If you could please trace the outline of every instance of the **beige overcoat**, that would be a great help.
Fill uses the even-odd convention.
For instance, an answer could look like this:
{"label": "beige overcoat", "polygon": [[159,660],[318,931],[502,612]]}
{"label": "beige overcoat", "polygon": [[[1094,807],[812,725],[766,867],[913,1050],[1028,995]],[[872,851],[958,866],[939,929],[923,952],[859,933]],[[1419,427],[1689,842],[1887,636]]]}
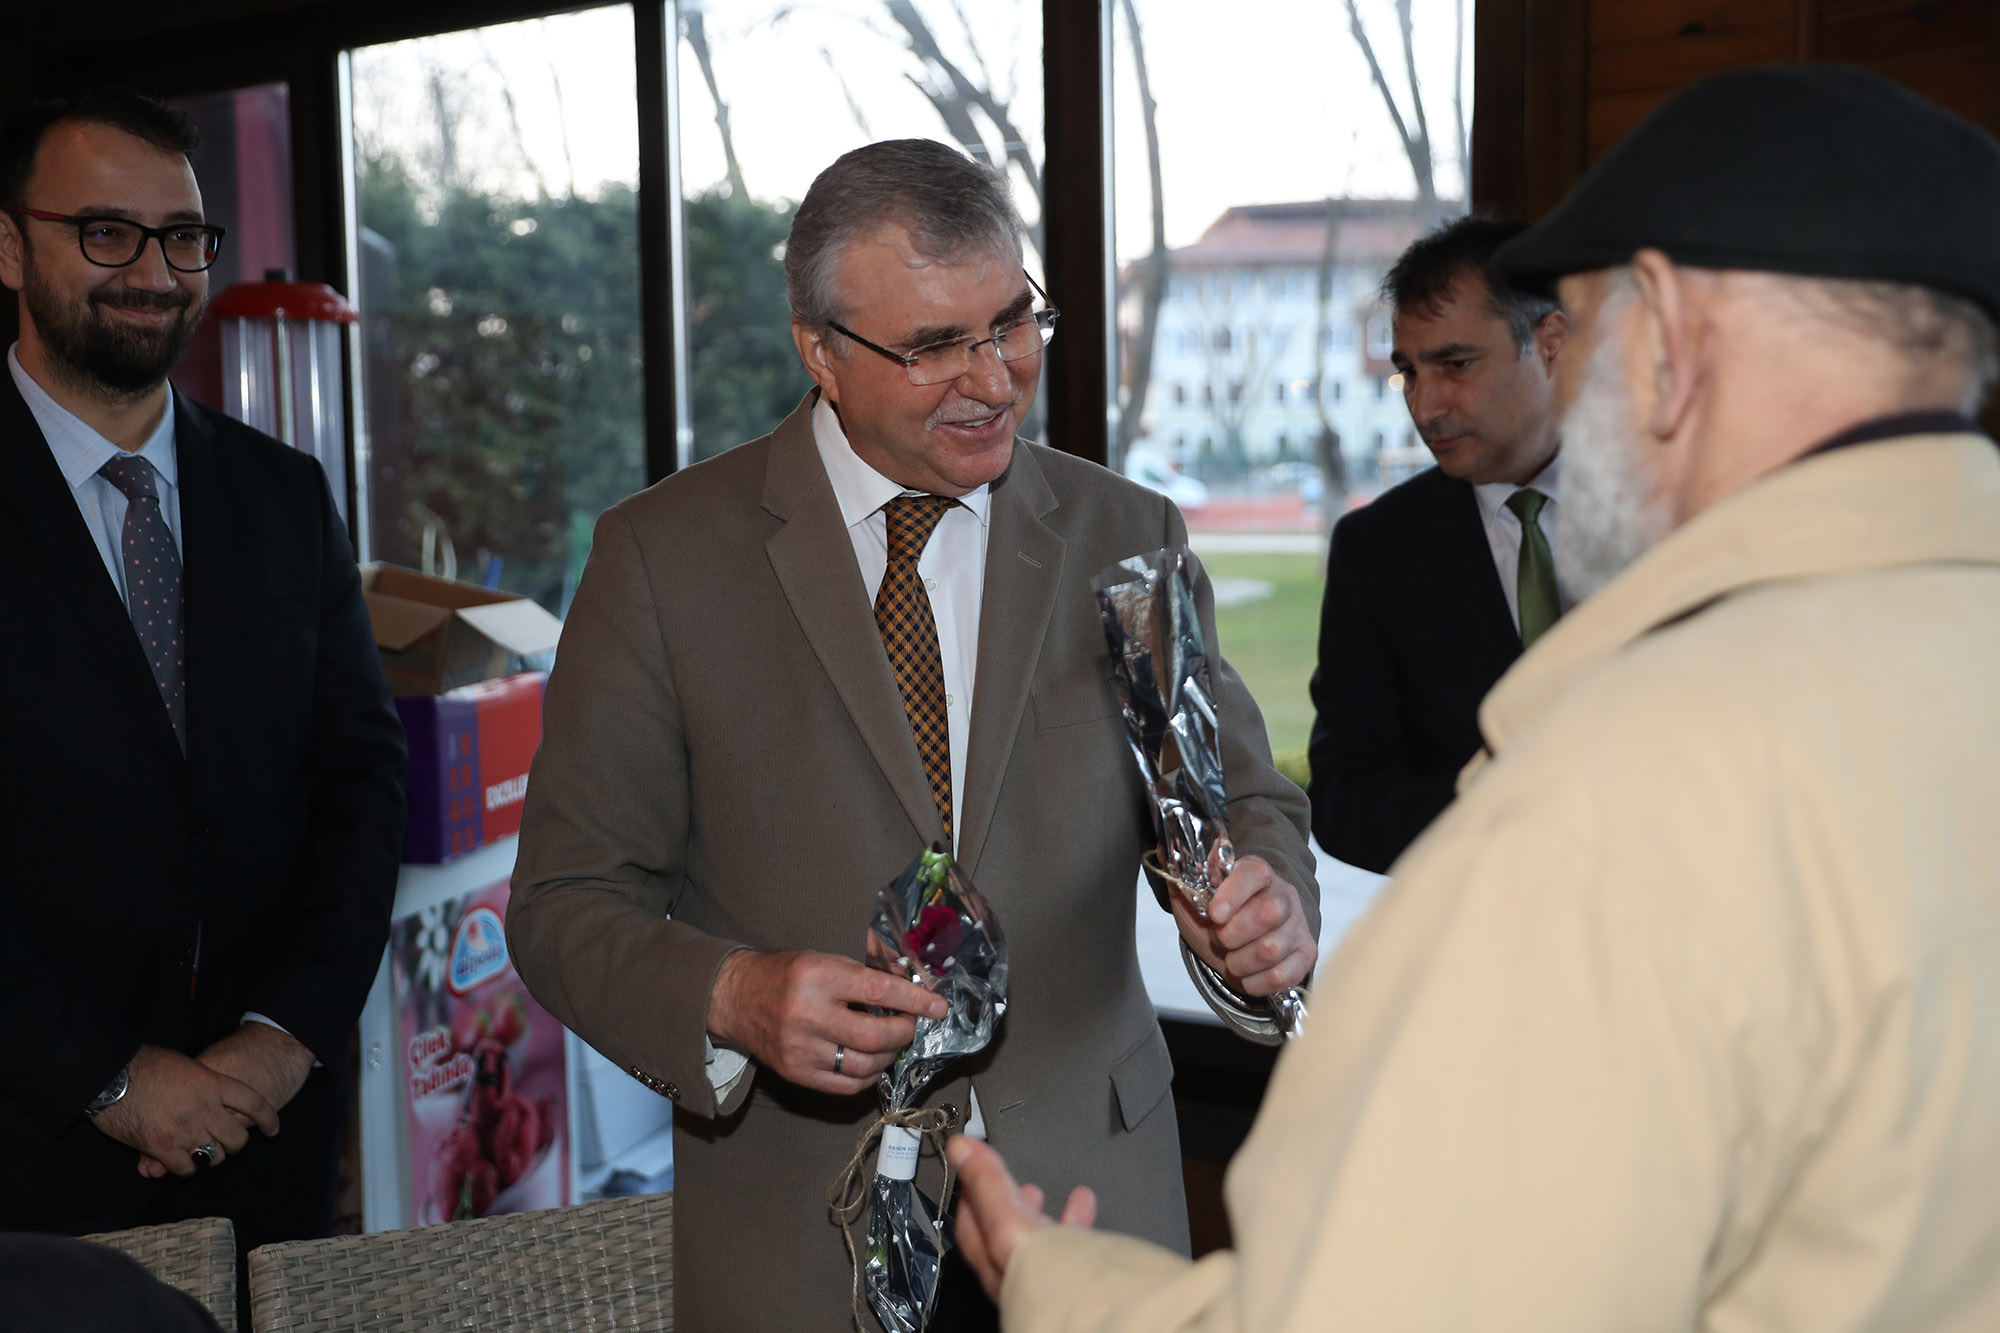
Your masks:
{"label": "beige overcoat", "polygon": [[1558,624],[1496,687],[1481,712],[1493,760],[1394,869],[1391,888],[1324,967],[1307,1036],[1284,1052],[1258,1123],[1226,1183],[1237,1248],[1195,1264],[1130,1240],[1048,1231],[1020,1246],[1002,1294],[1006,1329],[1586,1333],[1987,1333],[2000,1328],[2000,629],[2000,458],[1990,440],[1950,435],[1842,448],[1783,468],[1704,512]]}
{"label": "beige overcoat", "polygon": [[[848,1259],[825,1198],[875,1100],[811,1094],[762,1072],[718,1108],[704,1070],[705,1020],[715,971],[731,949],[813,949],[859,958],[875,894],[942,830],[834,495],[812,440],[809,398],[773,433],[678,474],[606,512],[567,622],[547,694],[545,740],[532,768],[508,930],[518,969],[539,1000],[597,1049],[675,1099],[677,1326],[700,1331],[848,1328]],[[1056,1189],[1090,1179],[1111,1187],[1107,1224],[1185,1251],[1187,1234],[1168,1057],[1132,944],[1137,866],[1150,837],[1089,579],[1113,560],[1187,540],[1179,513],[1164,498],[1085,461],[1022,442],[993,492],[967,768],[960,800],[959,861],[997,910],[1011,947],[1011,1004],[995,1042],[924,1099],[965,1108],[966,1075],[975,1077],[991,1140]],[[1303,794],[1272,769],[1259,711],[1231,669],[1217,672],[1234,840],[1300,888],[1318,925]],[[1215,643],[1209,583],[1197,588],[1204,628]]]}

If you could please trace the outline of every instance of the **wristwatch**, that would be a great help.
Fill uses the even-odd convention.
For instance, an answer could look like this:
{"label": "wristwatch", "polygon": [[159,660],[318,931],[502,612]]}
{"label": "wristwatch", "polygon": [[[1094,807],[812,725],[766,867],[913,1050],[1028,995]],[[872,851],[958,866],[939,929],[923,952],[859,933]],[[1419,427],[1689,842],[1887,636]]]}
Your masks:
{"label": "wristwatch", "polygon": [[94,1118],[107,1109],[116,1104],[126,1096],[130,1085],[130,1073],[128,1064],[121,1068],[106,1086],[84,1109],[87,1116]]}

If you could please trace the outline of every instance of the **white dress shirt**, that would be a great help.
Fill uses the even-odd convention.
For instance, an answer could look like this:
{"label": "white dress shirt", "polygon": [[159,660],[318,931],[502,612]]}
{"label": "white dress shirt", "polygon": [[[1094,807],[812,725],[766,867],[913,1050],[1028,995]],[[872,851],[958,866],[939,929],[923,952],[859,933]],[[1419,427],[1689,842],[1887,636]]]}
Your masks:
{"label": "white dress shirt", "polygon": [[[122,545],[123,526],[129,502],[124,493],[98,473],[104,464],[127,453],[54,400],[19,364],[16,344],[8,350],[8,369],[64,477],[122,603],[126,598]],[[180,515],[173,392],[169,386],[166,406],[160,421],[137,454],[155,467],[161,510],[179,552],[184,552]]]}
{"label": "white dress shirt", "polygon": [[[1544,469],[1522,486],[1501,482],[1474,486],[1474,492],[1489,545],[1511,617],[1518,632],[1520,622],[1518,600],[1518,567],[1523,531],[1519,518],[1505,503],[1519,489],[1534,489],[1548,498],[1537,520],[1553,552],[1557,547],[1560,509],[1558,486],[1559,457],[1551,459]],[[1565,590],[1558,588],[1562,609],[1567,612],[1575,603]]]}

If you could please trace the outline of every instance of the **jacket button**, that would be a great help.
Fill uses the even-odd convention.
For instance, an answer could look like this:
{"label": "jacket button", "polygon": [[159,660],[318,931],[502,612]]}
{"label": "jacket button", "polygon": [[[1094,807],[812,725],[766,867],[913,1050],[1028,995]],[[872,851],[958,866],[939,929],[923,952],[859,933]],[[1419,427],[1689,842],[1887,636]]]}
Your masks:
{"label": "jacket button", "polygon": [[667,1081],[659,1088],[669,1100],[677,1100],[679,1095],[679,1091],[676,1084],[671,1081]]}

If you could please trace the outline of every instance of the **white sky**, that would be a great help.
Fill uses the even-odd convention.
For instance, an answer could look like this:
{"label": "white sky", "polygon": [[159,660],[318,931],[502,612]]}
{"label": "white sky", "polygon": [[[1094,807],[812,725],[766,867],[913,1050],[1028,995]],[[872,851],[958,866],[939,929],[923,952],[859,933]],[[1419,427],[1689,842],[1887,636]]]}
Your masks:
{"label": "white sky", "polygon": [[[1349,29],[1342,0],[1237,0],[1246,17],[1230,21],[1228,8],[1184,0],[1139,0],[1137,6],[1159,118],[1168,243],[1188,245],[1229,205],[1346,196],[1409,196],[1413,188],[1408,163]],[[628,9],[611,7],[360,50],[354,60],[356,134],[363,146],[388,145],[434,160],[439,136],[428,71],[441,70],[462,173],[488,189],[592,193],[608,179],[637,183],[632,28]],[[795,199],[837,154],[877,137],[945,137],[940,117],[910,81],[921,72],[879,0],[708,0],[704,7],[715,70],[748,188],[757,197]],[[1040,0],[918,0],[943,50],[1008,104],[1037,161],[1042,160]],[[1114,163],[1119,259],[1142,253],[1148,242],[1144,142],[1121,3],[1114,49]],[[1442,194],[1462,190],[1450,90],[1456,0],[1414,0],[1414,27]],[[683,184],[690,193],[724,178],[714,107],[686,42],[679,63]],[[1378,56],[1409,107],[1392,0],[1358,0]],[[1016,203],[1035,222],[1033,196],[1016,180]]]}

